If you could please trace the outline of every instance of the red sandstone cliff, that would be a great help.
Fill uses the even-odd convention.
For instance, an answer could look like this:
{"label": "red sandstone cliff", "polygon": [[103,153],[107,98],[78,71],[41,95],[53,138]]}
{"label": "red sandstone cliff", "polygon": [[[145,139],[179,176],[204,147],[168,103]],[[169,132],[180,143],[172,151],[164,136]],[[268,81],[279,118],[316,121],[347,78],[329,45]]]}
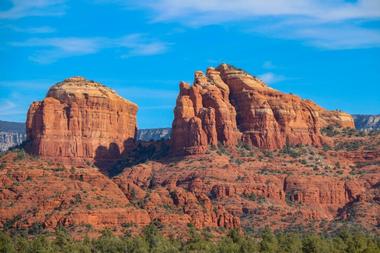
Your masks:
{"label": "red sandstone cliff", "polygon": [[136,131],[136,121],[137,105],[117,95],[114,91],[99,83],[86,80],[81,77],[73,77],[55,85],[50,88],[46,97],[43,101],[35,102],[29,108],[26,125],[27,129],[28,149],[30,153],[49,159],[71,165],[80,165],[86,162],[106,163],[118,158],[133,142]]}
{"label": "red sandstone cliff", "polygon": [[330,141],[321,135],[320,129],[329,125],[337,125],[341,127],[355,127],[352,117],[348,114],[336,111],[328,111],[308,100],[304,100],[297,96],[282,93],[269,87],[265,83],[243,71],[226,64],[222,64],[215,69],[211,68],[207,69],[206,75],[199,71],[195,72],[195,80],[192,86],[182,82],[180,86],[180,93],[177,99],[173,124],[172,145],[175,152],[181,154],[192,154],[203,153],[209,146],[219,143],[229,146],[236,145],[240,140],[248,144],[262,148],[271,149],[283,148],[286,144],[294,145],[299,144],[320,146]]}

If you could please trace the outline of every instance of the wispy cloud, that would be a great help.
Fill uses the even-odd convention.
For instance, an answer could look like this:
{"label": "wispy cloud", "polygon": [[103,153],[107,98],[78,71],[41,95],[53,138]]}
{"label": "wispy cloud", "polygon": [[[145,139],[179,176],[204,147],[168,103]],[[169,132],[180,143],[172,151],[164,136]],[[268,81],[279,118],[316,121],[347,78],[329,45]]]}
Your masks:
{"label": "wispy cloud", "polygon": [[5,116],[10,120],[19,119],[23,118],[24,115],[25,117],[26,111],[24,105],[21,101],[25,101],[22,99],[24,99],[22,95],[15,93],[11,93],[7,98],[1,99],[0,100],[0,106],[1,110],[0,111],[0,116]]}
{"label": "wispy cloud", "polygon": [[237,0],[233,1],[227,0],[167,0],[133,1],[109,0],[109,2],[116,2],[130,8],[144,8],[152,11],[152,22],[178,22],[190,26],[203,26],[213,24],[221,24],[229,22],[245,22],[244,26],[249,25],[246,31],[262,33],[280,38],[304,40],[311,45],[327,49],[344,49],[380,46],[380,31],[374,28],[365,28],[365,22],[380,20],[380,0],[359,0],[355,1],[337,0],[331,1],[309,0],[296,0],[292,1],[284,0]]}
{"label": "wispy cloud", "polygon": [[56,29],[52,27],[48,26],[27,27],[22,27],[10,25],[6,26],[1,27],[16,32],[24,33],[39,34],[52,33],[56,31]]}
{"label": "wispy cloud", "polygon": [[168,43],[154,40],[140,34],[133,34],[119,38],[95,37],[88,38],[76,37],[65,37],[43,38],[33,38],[20,42],[12,42],[11,45],[18,47],[32,47],[38,49],[30,56],[30,60],[42,64],[46,64],[51,63],[63,58],[93,54],[94,54],[104,49],[111,48],[122,48],[126,49],[126,53],[121,57],[144,56],[156,55],[163,53],[167,50]]}
{"label": "wispy cloud", "polygon": [[0,103],[2,110],[0,113],[0,114],[4,115],[4,113],[6,113],[10,110],[14,109],[16,106],[17,105],[13,102],[9,100],[3,100],[1,101],[0,102]]}
{"label": "wispy cloud", "polygon": [[65,0],[10,0],[10,8],[0,11],[0,19],[16,19],[31,16],[57,16],[65,14]]}
{"label": "wispy cloud", "polygon": [[264,34],[271,37],[286,39],[296,39],[301,40],[310,45],[324,49],[346,49],[361,48],[380,47],[380,31],[375,29],[362,27],[356,22],[349,21],[343,22],[318,22],[314,20],[294,18],[295,19],[289,20],[283,19],[276,22],[260,24],[246,30],[248,32],[252,32]]}
{"label": "wispy cloud", "polygon": [[337,26],[322,26],[311,28],[303,27],[305,28],[300,29],[294,33],[294,37],[304,38],[311,44],[321,48],[330,49],[344,49],[376,47],[380,47],[380,31],[372,29],[364,28],[353,25],[339,25]]}
{"label": "wispy cloud", "polygon": [[268,84],[273,84],[282,81],[286,79],[284,76],[275,74],[276,73],[271,72],[267,72],[258,76],[262,81]]}
{"label": "wispy cloud", "polygon": [[[181,0],[183,1],[171,0],[129,1],[117,1],[113,0],[113,2],[123,3],[128,6],[137,6],[152,9],[155,15],[154,21],[180,20],[189,24],[200,25],[224,22],[227,21],[236,21],[254,17],[277,16],[299,16],[313,18],[323,21],[339,21],[351,19],[371,19],[380,17],[380,2],[377,0],[361,0],[348,2],[343,0],[328,1],[312,0],[297,0],[293,1],[283,0],[268,0],[264,1],[254,0],[237,0],[233,1],[227,0]],[[193,18],[196,13],[197,18]]]}

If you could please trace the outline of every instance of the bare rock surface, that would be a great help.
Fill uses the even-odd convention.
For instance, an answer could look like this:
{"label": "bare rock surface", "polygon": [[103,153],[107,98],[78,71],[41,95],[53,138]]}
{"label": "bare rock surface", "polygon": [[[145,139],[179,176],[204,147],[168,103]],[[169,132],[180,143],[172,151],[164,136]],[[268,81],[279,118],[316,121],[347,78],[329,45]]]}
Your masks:
{"label": "bare rock surface", "polygon": [[81,77],[71,77],[51,87],[46,97],[43,101],[34,102],[29,108],[26,126],[29,144],[28,149],[31,153],[49,159],[62,162],[69,165],[82,165],[86,162],[93,162],[101,164],[110,162],[119,158],[121,154],[133,145],[136,129],[136,121],[137,105],[121,97],[114,91],[99,83],[87,80]]}
{"label": "bare rock surface", "polygon": [[287,145],[296,145],[300,144],[318,146],[329,143],[328,138],[322,136],[320,130],[325,127],[330,125],[353,128],[355,123],[349,114],[338,111],[327,111],[311,101],[303,99],[297,96],[283,93],[269,87],[259,79],[241,70],[226,64],[222,64],[216,68],[208,68],[205,75],[200,71],[195,72],[195,78],[193,86],[182,82],[180,86],[180,92],[177,99],[173,124],[172,143],[175,153],[182,154],[196,154],[203,153],[209,145],[223,144],[227,146],[233,146],[242,141],[247,144],[266,149],[278,149]]}

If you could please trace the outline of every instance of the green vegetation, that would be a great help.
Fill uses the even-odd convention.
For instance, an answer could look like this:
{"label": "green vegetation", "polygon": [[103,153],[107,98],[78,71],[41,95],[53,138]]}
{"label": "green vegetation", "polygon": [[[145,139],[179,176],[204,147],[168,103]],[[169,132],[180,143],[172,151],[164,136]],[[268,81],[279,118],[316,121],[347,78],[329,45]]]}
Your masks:
{"label": "green vegetation", "polygon": [[[86,236],[83,240],[75,240],[62,228],[58,228],[54,234],[42,234],[31,237],[15,236],[11,237],[6,233],[0,231],[0,253],[14,253],[18,252],[25,253],[33,252],[56,253],[64,253],[68,252],[73,253],[100,253],[104,252],[111,253],[125,252],[138,253],[174,253],[178,252],[207,253],[317,253],[375,253],[380,252],[380,238],[371,234],[356,230],[342,230],[333,234],[326,235],[322,235],[315,233],[304,233],[288,232],[274,233],[268,229],[265,229],[255,236],[251,235],[245,235],[235,230],[231,230],[224,236],[216,238],[208,230],[200,231],[196,230],[193,225],[189,224],[188,238],[180,240],[178,239],[169,239],[162,236],[160,232],[161,226],[155,222],[145,227],[141,235],[133,236],[128,232],[123,236],[114,236],[110,230],[104,230],[98,238],[90,239]],[[40,226],[36,226],[35,232],[40,232]]]}
{"label": "green vegetation", "polygon": [[14,159],[15,162],[18,161],[24,160],[27,156],[27,155],[23,149],[14,149],[15,154],[16,152],[16,157]]}
{"label": "green vegetation", "polygon": [[356,141],[353,141],[349,142],[340,142],[335,146],[335,150],[339,150],[354,151],[358,150],[363,144],[360,142]]}
{"label": "green vegetation", "polygon": [[296,148],[298,147],[293,147],[287,144],[281,151],[282,154],[288,155],[293,158],[297,158],[301,156],[302,155],[299,149]]}

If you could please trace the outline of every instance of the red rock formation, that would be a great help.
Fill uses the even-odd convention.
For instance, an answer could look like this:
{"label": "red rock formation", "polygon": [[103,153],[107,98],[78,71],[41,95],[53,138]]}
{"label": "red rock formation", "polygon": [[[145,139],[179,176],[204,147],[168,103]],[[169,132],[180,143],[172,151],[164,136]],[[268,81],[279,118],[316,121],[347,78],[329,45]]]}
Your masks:
{"label": "red rock formation", "polygon": [[55,85],[50,88],[46,97],[43,101],[35,102],[31,105],[28,113],[26,126],[29,143],[28,150],[33,154],[69,165],[80,165],[86,162],[96,162],[102,164],[118,158],[133,142],[136,130],[136,120],[137,106],[119,96],[112,90],[101,84],[78,77],[73,77]]}
{"label": "red rock formation", "polygon": [[255,148],[226,150],[231,153],[222,153],[212,149],[206,154],[191,156],[181,159],[170,157],[155,161],[148,161],[125,169],[115,177],[109,178],[94,168],[64,168],[60,165],[26,155],[16,151],[10,151],[0,157],[0,228],[25,229],[41,224],[47,231],[52,231],[59,226],[65,226],[70,233],[84,235],[84,231],[95,233],[107,228],[120,234],[130,231],[137,232],[152,221],[161,222],[163,233],[186,238],[189,222],[199,229],[206,228],[210,231],[221,233],[221,228],[260,229],[268,226],[274,230],[300,228],[321,230],[339,228],[346,220],[351,224],[359,224],[368,229],[379,233],[380,211],[380,134],[347,134],[343,132],[332,137],[335,142],[360,143],[356,150],[337,148],[330,150],[309,146],[291,147],[292,153],[286,153],[282,150],[268,151]]}
{"label": "red rock formation", "polygon": [[173,122],[172,144],[175,151],[182,154],[192,154],[205,152],[209,145],[216,145],[220,143],[227,145],[236,145],[240,138],[240,134],[237,128],[236,121],[236,113],[235,109],[231,104],[229,100],[229,88],[220,78],[216,70],[209,68],[207,72],[207,77],[200,72],[195,72],[195,78],[194,85],[190,87],[190,85],[182,82],[180,85],[180,93],[178,97],[175,112],[175,118]]}
{"label": "red rock formation", "polygon": [[222,63],[216,70],[209,67],[205,76],[199,70],[195,74],[195,80],[193,86],[184,83],[180,83],[180,93],[177,99],[173,124],[172,144],[174,152],[182,154],[193,154],[205,152],[208,145],[214,145],[219,142],[228,146],[236,145],[240,139],[248,144],[262,148],[273,149],[283,148],[286,144],[294,145],[299,144],[319,146],[325,143],[329,143],[329,140],[321,135],[320,129],[329,125],[337,125],[341,127],[355,127],[352,117],[348,114],[336,111],[328,111],[308,100],[304,100],[297,96],[282,93],[269,87],[265,83],[243,71]]}

